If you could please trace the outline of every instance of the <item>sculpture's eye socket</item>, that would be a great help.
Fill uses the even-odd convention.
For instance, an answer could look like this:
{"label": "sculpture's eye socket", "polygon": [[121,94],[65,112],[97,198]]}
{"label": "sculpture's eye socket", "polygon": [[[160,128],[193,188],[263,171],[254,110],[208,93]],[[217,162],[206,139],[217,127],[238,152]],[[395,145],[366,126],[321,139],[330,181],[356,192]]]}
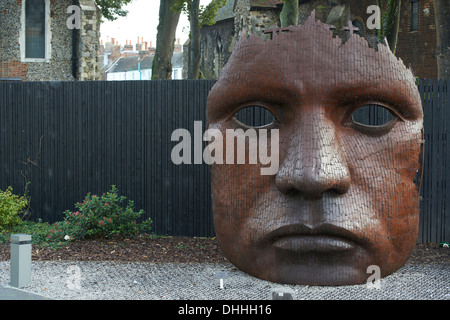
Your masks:
{"label": "sculpture's eye socket", "polygon": [[381,105],[377,104],[368,104],[358,108],[358,109],[353,112],[352,117],[352,121],[354,126],[357,130],[369,133],[381,133],[388,132],[394,125],[396,121],[399,117],[395,113],[389,109]]}
{"label": "sculpture's eye socket", "polygon": [[234,117],[236,121],[237,119],[238,124],[244,127],[253,128],[267,127],[272,125],[275,120],[274,114],[266,108],[258,105],[247,105],[239,110]]}

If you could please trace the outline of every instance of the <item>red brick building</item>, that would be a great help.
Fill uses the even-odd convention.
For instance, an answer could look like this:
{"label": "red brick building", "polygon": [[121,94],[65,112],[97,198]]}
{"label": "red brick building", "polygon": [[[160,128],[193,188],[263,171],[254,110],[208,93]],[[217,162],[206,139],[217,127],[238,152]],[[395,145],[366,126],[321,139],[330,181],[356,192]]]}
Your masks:
{"label": "red brick building", "polygon": [[[396,55],[402,59],[406,66],[411,67],[415,75],[421,78],[427,78],[434,79],[438,77],[436,53],[437,40],[436,36],[435,17],[434,5],[433,0],[403,0],[401,7],[401,14]],[[370,14],[367,14],[367,7],[376,4],[376,0],[352,0],[350,9],[352,17],[352,21],[358,20],[364,23],[365,32],[375,33],[367,28],[366,23]]]}

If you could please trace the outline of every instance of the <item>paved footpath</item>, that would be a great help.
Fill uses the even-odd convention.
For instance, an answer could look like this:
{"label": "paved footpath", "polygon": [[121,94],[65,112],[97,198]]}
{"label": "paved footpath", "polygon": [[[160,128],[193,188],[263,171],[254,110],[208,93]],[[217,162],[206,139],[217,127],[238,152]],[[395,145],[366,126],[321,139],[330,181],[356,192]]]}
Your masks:
{"label": "paved footpath", "polygon": [[10,287],[4,287],[0,286],[0,300],[50,300],[50,299],[43,296],[31,293],[24,290]]}
{"label": "paved footpath", "polygon": [[[19,290],[9,286],[9,261],[2,261],[0,265],[0,300],[30,300],[45,299],[68,300],[270,300],[274,290],[290,290],[295,300],[450,300],[450,264],[446,262],[437,264],[415,265],[406,265],[393,274],[382,279],[379,283],[379,288],[369,288],[366,284],[349,286],[327,287],[292,285],[282,285],[254,278],[240,271],[230,264],[174,264],[95,262],[56,262],[52,261],[32,263],[32,283]],[[214,276],[223,271],[229,276],[223,282],[224,288],[220,289],[219,280]]]}

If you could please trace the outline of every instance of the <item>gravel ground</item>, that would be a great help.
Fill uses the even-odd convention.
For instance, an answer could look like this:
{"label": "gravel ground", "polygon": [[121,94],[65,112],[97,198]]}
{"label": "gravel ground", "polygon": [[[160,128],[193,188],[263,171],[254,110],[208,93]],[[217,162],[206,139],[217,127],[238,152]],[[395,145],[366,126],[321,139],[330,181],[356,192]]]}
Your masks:
{"label": "gravel ground", "polygon": [[[28,292],[59,300],[257,300],[271,300],[273,290],[290,290],[295,300],[364,300],[368,299],[387,300],[450,300],[450,272],[448,263],[414,265],[409,263],[393,274],[382,279],[379,284],[379,288],[370,288],[366,285],[361,285],[334,287],[324,287],[293,285],[285,286],[254,278],[240,271],[228,263],[217,263],[213,264],[197,263],[192,264],[178,263],[116,262],[32,261],[32,283],[22,289]],[[0,284],[6,287],[9,280],[9,262],[3,260],[0,264]],[[226,271],[229,277],[224,280],[224,289],[220,289],[219,280],[214,277],[220,271]]]}
{"label": "gravel ground", "polygon": [[[272,299],[272,291],[291,291],[294,300],[365,300],[369,299],[386,300],[450,300],[450,248],[441,248],[436,245],[417,245],[404,267],[393,274],[382,279],[379,284],[379,289],[363,285],[332,287],[304,286],[284,286],[252,277],[235,268],[221,253],[217,243],[214,239],[207,239],[178,237],[156,238],[141,237],[134,239],[99,240],[79,241],[55,251],[33,246],[32,283],[22,289],[26,292],[57,300],[261,300]],[[9,288],[10,270],[10,244],[0,244],[0,287]],[[225,289],[220,289],[219,280],[215,278],[216,274],[226,270],[228,277],[224,282]],[[2,294],[7,297],[11,290],[6,290]]]}

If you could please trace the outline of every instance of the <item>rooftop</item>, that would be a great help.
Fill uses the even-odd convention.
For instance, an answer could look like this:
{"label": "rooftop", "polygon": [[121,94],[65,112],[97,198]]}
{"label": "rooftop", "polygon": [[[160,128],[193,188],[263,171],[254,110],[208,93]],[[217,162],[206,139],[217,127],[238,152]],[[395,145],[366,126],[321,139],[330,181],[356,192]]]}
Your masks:
{"label": "rooftop", "polygon": [[236,0],[228,0],[224,6],[218,10],[215,19],[216,22],[228,19],[236,17],[235,16],[234,7]]}
{"label": "rooftop", "polygon": [[[141,70],[147,69],[151,69],[153,61],[154,55],[147,55],[142,60],[140,56],[124,57],[120,58],[117,62],[114,67],[109,70],[109,72],[124,72],[131,71],[139,69],[139,62]],[[172,60],[172,64],[174,68],[182,68],[183,64],[183,53],[179,52],[173,54]]]}
{"label": "rooftop", "polygon": [[279,5],[283,3],[283,1],[277,0],[250,0],[250,5],[253,7],[258,7],[271,8],[275,8]]}
{"label": "rooftop", "polygon": [[[228,0],[224,6],[218,10],[215,20],[216,22],[225,20],[236,17],[235,16],[235,14],[234,9],[235,5],[238,0]],[[256,8],[276,8],[283,3],[281,0],[250,0],[250,3],[251,7]]]}

